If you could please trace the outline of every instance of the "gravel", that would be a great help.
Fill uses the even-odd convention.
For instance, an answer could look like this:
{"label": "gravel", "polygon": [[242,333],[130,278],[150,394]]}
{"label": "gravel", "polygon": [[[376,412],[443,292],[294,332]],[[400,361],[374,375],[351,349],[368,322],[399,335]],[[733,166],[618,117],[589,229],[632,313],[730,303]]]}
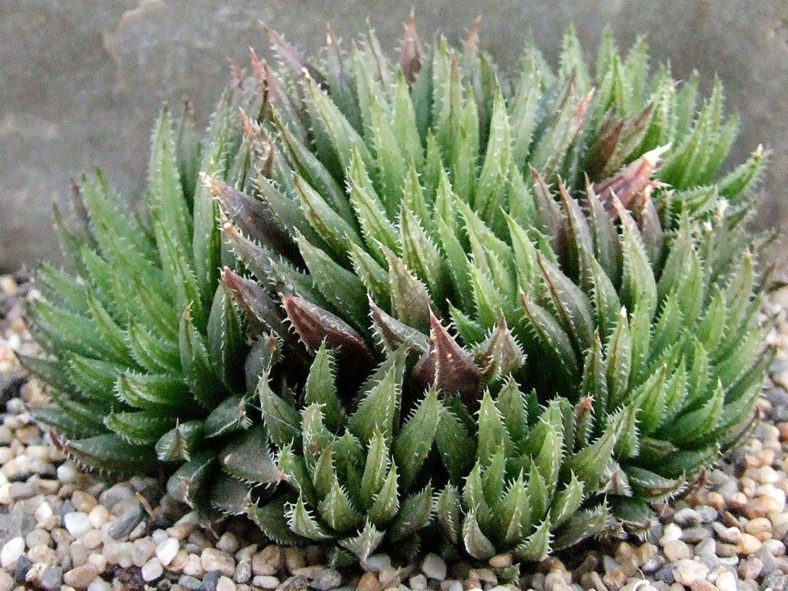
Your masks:
{"label": "gravel", "polygon": [[656,507],[659,517],[642,539],[605,539],[536,564],[517,565],[510,554],[497,555],[486,564],[444,559],[430,547],[414,565],[400,564],[386,554],[371,555],[357,568],[338,570],[327,567],[321,547],[286,548],[267,542],[255,528],[241,519],[231,519],[208,532],[198,524],[197,515],[166,496],[162,482],[139,478],[111,485],[82,471],[61,455],[31,418],[30,409],[48,402],[45,391],[20,368],[14,352],[30,355],[38,351],[23,322],[22,302],[32,291],[23,278],[1,276],[0,295],[5,315],[0,318],[0,401],[0,468],[0,591],[29,588],[56,591],[62,589],[196,591],[312,590],[349,589],[380,591],[384,588],[443,591],[532,589],[536,591],[760,591],[788,589],[788,513],[786,506],[788,455],[788,290],[785,286],[768,298],[766,312],[778,314],[778,325],[769,338],[778,348],[777,360],[758,403],[762,418],[752,438],[705,474],[704,484],[679,500]]}

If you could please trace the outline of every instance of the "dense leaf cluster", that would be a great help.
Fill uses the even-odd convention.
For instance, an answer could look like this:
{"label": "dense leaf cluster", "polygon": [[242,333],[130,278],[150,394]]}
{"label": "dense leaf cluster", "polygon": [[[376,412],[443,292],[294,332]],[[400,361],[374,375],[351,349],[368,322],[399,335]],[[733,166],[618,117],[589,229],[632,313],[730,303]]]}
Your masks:
{"label": "dense leaf cluster", "polygon": [[185,120],[174,135],[165,113],[154,134],[146,221],[126,214],[100,178],[85,180],[78,194],[86,212],[84,228],[60,231],[78,276],[43,267],[33,317],[41,341],[55,358],[25,361],[52,386],[56,407],[39,413],[74,458],[103,469],[134,465],[155,453],[164,466],[182,462],[168,482],[171,493],[204,511],[245,512],[273,539],[283,542],[330,541],[334,562],[363,558],[385,541],[412,552],[424,536],[436,536],[480,559],[504,550],[531,561],[623,522],[637,528],[650,518],[649,502],[674,495],[746,431],[770,356],[761,324],[755,258],[761,243],[744,232],[764,158],[761,149],[726,175],[719,172],[737,132],[737,119],[724,117],[720,84],[698,109],[697,80],[678,85],[664,66],[651,76],[645,43],[640,41],[622,58],[607,34],[591,72],[571,31],[566,35],[558,69],[553,71],[536,48],[527,46],[518,75],[505,79],[479,48],[475,25],[459,52],[440,39],[423,48],[411,19],[406,26],[398,65],[387,61],[372,33],[344,54],[330,31],[323,55],[309,62],[275,32],[267,31],[280,63],[276,69],[252,55],[252,73],[224,98],[202,148]]}

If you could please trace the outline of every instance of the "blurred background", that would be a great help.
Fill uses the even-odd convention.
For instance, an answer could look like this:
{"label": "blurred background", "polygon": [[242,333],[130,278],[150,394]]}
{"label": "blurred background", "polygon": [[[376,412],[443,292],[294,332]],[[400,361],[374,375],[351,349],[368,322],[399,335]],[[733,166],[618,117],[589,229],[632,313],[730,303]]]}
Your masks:
{"label": "blurred background", "polygon": [[[52,202],[69,202],[69,180],[94,167],[102,167],[113,186],[134,201],[144,188],[149,132],[163,100],[178,108],[185,97],[191,101],[201,125],[206,124],[218,95],[228,80],[230,59],[246,65],[249,45],[267,57],[266,42],[259,23],[262,19],[310,54],[323,44],[325,23],[348,41],[372,24],[384,48],[395,49],[409,10],[414,7],[423,40],[439,29],[452,41],[460,40],[474,18],[482,15],[481,48],[491,53],[505,71],[514,69],[527,37],[532,34],[549,59],[556,59],[564,29],[573,23],[589,57],[594,56],[603,26],[610,23],[623,50],[629,47],[639,35],[648,35],[653,63],[671,62],[675,78],[686,79],[696,68],[706,92],[717,74],[727,90],[727,109],[740,112],[743,130],[729,164],[740,162],[761,143],[773,151],[758,219],[760,227],[788,228],[788,3],[784,0],[582,0],[456,0],[377,0],[357,1],[303,0],[95,0],[0,0],[0,272],[12,271],[43,258],[57,260],[58,250],[50,219]],[[784,235],[772,250],[772,259],[788,255]]]}

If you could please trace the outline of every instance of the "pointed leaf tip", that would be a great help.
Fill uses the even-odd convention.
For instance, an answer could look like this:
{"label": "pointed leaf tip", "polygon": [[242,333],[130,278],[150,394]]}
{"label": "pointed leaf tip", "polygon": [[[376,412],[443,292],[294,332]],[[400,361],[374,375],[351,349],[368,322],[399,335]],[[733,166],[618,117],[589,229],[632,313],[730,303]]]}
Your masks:
{"label": "pointed leaf tip", "polygon": [[416,31],[415,18],[415,13],[411,11],[404,27],[404,34],[401,42],[400,55],[400,67],[406,79],[409,84],[414,82],[421,65],[420,57],[421,53],[420,41]]}
{"label": "pointed leaf tip", "polygon": [[442,391],[446,396],[460,395],[464,401],[469,404],[475,403],[481,390],[482,374],[471,357],[456,341],[443,326],[438,318],[430,310],[430,325],[431,329],[429,346],[427,351],[414,368],[414,375],[418,381]]}
{"label": "pointed leaf tip", "polygon": [[287,316],[305,346],[311,351],[316,351],[324,341],[330,347],[339,349],[341,354],[357,362],[372,364],[373,356],[361,336],[349,325],[336,315],[300,297],[291,295],[281,295],[281,300]]}

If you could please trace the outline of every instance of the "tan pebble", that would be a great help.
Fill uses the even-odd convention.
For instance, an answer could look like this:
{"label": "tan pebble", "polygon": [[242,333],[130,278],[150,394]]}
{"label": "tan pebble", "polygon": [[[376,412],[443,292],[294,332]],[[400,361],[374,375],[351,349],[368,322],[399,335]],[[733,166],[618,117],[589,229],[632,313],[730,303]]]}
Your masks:
{"label": "tan pebble", "polygon": [[783,539],[788,533],[788,512],[783,513],[778,513],[770,516],[773,526],[773,534],[776,539]]}
{"label": "tan pebble", "polygon": [[671,562],[675,562],[682,559],[687,559],[692,557],[692,553],[690,548],[686,543],[681,540],[668,540],[663,546],[663,550],[666,558]]}
{"label": "tan pebble", "polygon": [[191,534],[198,520],[198,515],[194,512],[190,512],[181,517],[174,525],[167,529],[168,535],[179,540],[184,540]]}
{"label": "tan pebble", "polygon": [[88,563],[94,565],[98,570],[100,574],[105,570],[107,563],[106,558],[101,554],[96,553],[92,553],[88,558]]}
{"label": "tan pebble", "polygon": [[657,555],[659,551],[657,546],[653,544],[646,542],[641,545],[635,549],[636,556],[638,561],[638,564],[642,566],[652,558]]}
{"label": "tan pebble", "polygon": [[765,517],[757,517],[750,520],[745,524],[744,528],[746,532],[757,537],[764,532],[768,532],[770,538],[771,536],[772,524],[770,520]]}
{"label": "tan pebble", "polygon": [[297,569],[305,566],[305,560],[303,552],[301,548],[293,547],[288,547],[284,549],[284,560],[287,570],[292,574]]}
{"label": "tan pebble", "polygon": [[779,432],[779,437],[782,442],[788,441],[788,422],[781,422],[776,425]]}
{"label": "tan pebble", "polygon": [[737,546],[738,553],[742,555],[748,555],[752,554],[760,549],[762,545],[761,541],[753,535],[745,533],[742,536]]}
{"label": "tan pebble", "polygon": [[4,295],[11,297],[15,297],[18,293],[18,284],[14,278],[10,275],[2,275],[0,278],[0,291],[2,291]]}
{"label": "tan pebble", "polygon": [[305,577],[310,580],[315,578],[319,572],[325,569],[325,566],[317,565],[312,565],[294,569],[292,574],[296,575],[300,575]]}
{"label": "tan pebble", "polygon": [[493,568],[507,568],[513,564],[513,556],[509,553],[495,555],[489,559],[489,565]]}
{"label": "tan pebble", "polygon": [[780,512],[780,508],[776,500],[769,496],[764,495],[751,499],[745,506],[744,511],[748,518],[753,519],[759,517],[767,517],[770,515]]}
{"label": "tan pebble", "polygon": [[108,522],[109,517],[109,513],[106,507],[102,505],[97,505],[89,511],[88,516],[89,521],[92,527],[98,530],[106,523]]}
{"label": "tan pebble", "polygon": [[85,548],[90,550],[98,548],[103,542],[102,533],[98,530],[93,529],[85,533],[80,539]]}
{"label": "tan pebble", "polygon": [[492,585],[497,584],[497,577],[495,573],[490,569],[486,568],[478,568],[476,569],[470,569],[468,576],[468,578],[472,578],[484,583],[488,583]]}
{"label": "tan pebble", "polygon": [[252,556],[252,571],[254,575],[267,576],[276,574],[280,571],[284,563],[284,558],[281,546],[271,544]]}
{"label": "tan pebble", "polygon": [[[758,456],[761,462],[761,468],[771,468],[774,463],[776,455],[776,451],[771,447],[765,448],[759,452]],[[774,437],[769,441],[774,441],[776,449],[780,449],[778,438],[778,434],[775,429]]]}
{"label": "tan pebble", "polygon": [[371,572],[366,572],[360,578],[356,587],[356,591],[379,591],[382,589],[382,585],[375,574]]}
{"label": "tan pebble", "polygon": [[738,529],[741,529],[741,524],[738,518],[729,511],[724,511],[722,515],[722,523],[727,527],[734,527]]}
{"label": "tan pebble", "polygon": [[264,589],[276,589],[280,585],[280,581],[277,577],[265,575],[258,575],[253,578],[252,583],[254,587]]}
{"label": "tan pebble", "polygon": [[697,580],[690,584],[691,591],[717,591],[715,585],[707,580]]}
{"label": "tan pebble", "polygon": [[733,573],[732,573],[726,569],[718,575],[716,582],[716,587],[718,591],[737,591],[736,578]]}
{"label": "tan pebble", "polygon": [[88,513],[97,505],[96,499],[92,496],[82,491],[76,491],[72,494],[71,501],[77,511]]}
{"label": "tan pebble", "polygon": [[734,544],[730,544],[718,541],[716,542],[715,549],[715,554],[719,557],[734,557],[738,555],[738,546]]}
{"label": "tan pebble", "polygon": [[758,468],[754,472],[754,477],[756,481],[762,484],[773,484],[779,481],[780,477],[778,473],[769,465],[763,465]]}
{"label": "tan pebble", "polygon": [[718,511],[720,511],[724,508],[725,504],[724,497],[723,499],[722,495],[715,491],[709,491],[706,496],[706,504],[711,507]]}
{"label": "tan pebble", "polygon": [[63,580],[66,584],[78,589],[85,589],[98,576],[99,572],[98,568],[94,565],[90,563],[86,563],[68,571],[63,575]]}
{"label": "tan pebble", "polygon": [[745,496],[749,498],[753,496],[755,491],[756,483],[753,479],[746,476],[742,476],[739,480],[739,484],[740,490]]}
{"label": "tan pebble", "polygon": [[167,567],[167,570],[178,573],[182,572],[188,558],[188,553],[183,549],[179,549],[170,563]]}
{"label": "tan pebble", "polygon": [[205,572],[216,570],[227,576],[232,576],[235,569],[235,562],[232,556],[226,552],[212,548],[205,548],[202,552],[200,558],[202,567]]}
{"label": "tan pebble", "polygon": [[747,504],[747,496],[742,492],[736,492],[727,499],[726,504],[728,511],[738,512],[742,510]]}
{"label": "tan pebble", "polygon": [[27,557],[33,562],[54,563],[56,559],[55,550],[46,544],[37,544],[30,548],[27,553]]}
{"label": "tan pebble", "polygon": [[195,554],[189,554],[183,568],[183,574],[196,577],[197,578],[202,578],[204,571],[201,562],[200,557]]}
{"label": "tan pebble", "polygon": [[738,570],[739,574],[742,580],[749,581],[753,581],[760,575],[763,568],[763,563],[758,557],[751,557],[739,563]]}
{"label": "tan pebble", "polygon": [[592,571],[582,574],[580,582],[583,588],[584,589],[589,589],[602,590],[606,588],[599,573],[595,571]]}
{"label": "tan pebble", "polygon": [[626,574],[619,568],[616,568],[605,574],[602,578],[603,583],[610,589],[620,589],[623,585],[627,578]]}
{"label": "tan pebble", "polygon": [[695,581],[705,579],[710,570],[706,564],[693,560],[687,559],[683,559],[674,563],[674,568],[673,572],[676,582],[689,587]]}

